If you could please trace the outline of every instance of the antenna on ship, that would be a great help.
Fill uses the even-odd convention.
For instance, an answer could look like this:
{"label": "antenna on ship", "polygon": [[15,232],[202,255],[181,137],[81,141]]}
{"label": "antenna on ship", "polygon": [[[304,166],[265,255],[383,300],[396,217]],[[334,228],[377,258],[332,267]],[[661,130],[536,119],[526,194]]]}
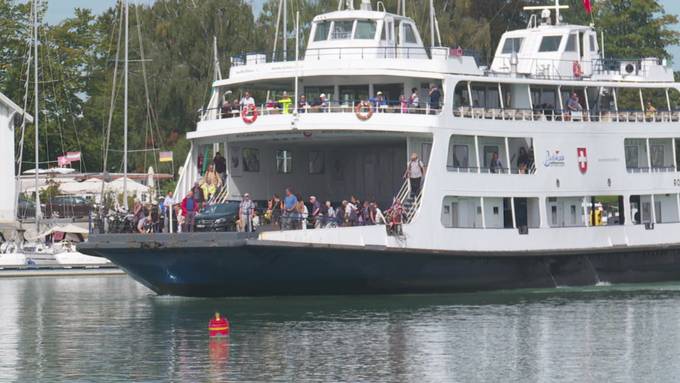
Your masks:
{"label": "antenna on ship", "polygon": [[555,0],[555,5],[535,6],[526,6],[522,9],[529,11],[530,10],[539,10],[543,11],[541,15],[542,19],[547,19],[549,22],[550,16],[550,11],[555,9],[555,25],[560,25],[561,19],[560,10],[565,9],[569,9],[569,5],[561,5],[559,0]]}

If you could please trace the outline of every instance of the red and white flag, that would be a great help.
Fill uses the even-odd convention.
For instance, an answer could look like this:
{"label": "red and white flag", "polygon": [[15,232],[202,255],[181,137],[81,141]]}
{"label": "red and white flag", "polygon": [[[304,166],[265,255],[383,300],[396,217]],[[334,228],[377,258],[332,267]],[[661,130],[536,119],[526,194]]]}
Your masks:
{"label": "red and white flag", "polygon": [[587,149],[584,147],[579,147],[581,148],[577,148],[577,156],[578,166],[581,173],[584,174],[587,172],[588,168]]}
{"label": "red and white flag", "polygon": [[65,157],[71,162],[77,162],[81,160],[81,152],[67,152]]}
{"label": "red and white flag", "polygon": [[587,14],[591,14],[592,12],[592,7],[591,0],[583,0],[583,4]]}

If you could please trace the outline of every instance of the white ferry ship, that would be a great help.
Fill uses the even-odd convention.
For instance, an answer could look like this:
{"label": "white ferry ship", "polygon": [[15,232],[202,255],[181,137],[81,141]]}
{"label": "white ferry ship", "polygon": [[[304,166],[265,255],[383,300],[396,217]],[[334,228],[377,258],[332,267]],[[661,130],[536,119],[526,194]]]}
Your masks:
{"label": "white ferry ship", "polygon": [[[287,188],[337,203],[354,195],[377,200],[385,210],[395,197],[406,209],[400,233],[391,233],[382,225],[260,232],[255,234],[165,234],[146,236],[98,235],[79,248],[83,253],[105,257],[160,294],[199,296],[448,292],[527,287],[547,287],[680,280],[680,161],[678,157],[680,112],[672,102],[680,90],[666,61],[653,58],[618,61],[604,59],[602,41],[593,27],[563,24],[559,5],[541,7],[525,29],[504,33],[492,62],[487,68],[459,47],[425,46],[414,20],[363,0],[360,9],[341,3],[337,11],[314,17],[305,53],[293,60],[275,61],[256,53],[233,59],[228,78],[215,80],[210,105],[202,111],[195,131],[187,134],[192,146],[175,194],[180,199],[200,177],[198,165],[218,151],[227,157],[228,175],[222,199],[239,199],[248,192],[254,200],[266,200]],[[412,153],[417,153],[426,168],[421,191],[413,197],[402,175]],[[247,92],[267,96],[235,113],[227,113],[221,105]],[[267,106],[267,99],[280,100],[285,90],[294,100],[288,108]],[[414,88],[420,103],[403,105],[399,96],[410,97]],[[441,99],[428,97],[431,87],[439,88]],[[310,106],[296,102],[304,94]],[[375,103],[379,93],[388,101]]]}

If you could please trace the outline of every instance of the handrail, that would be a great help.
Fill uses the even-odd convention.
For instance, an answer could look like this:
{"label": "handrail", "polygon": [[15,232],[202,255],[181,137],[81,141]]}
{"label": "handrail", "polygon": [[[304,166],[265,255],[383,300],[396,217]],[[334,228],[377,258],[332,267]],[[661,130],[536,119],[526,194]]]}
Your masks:
{"label": "handrail", "polygon": [[[405,47],[385,46],[363,47],[339,46],[341,47],[330,47],[308,48],[299,54],[299,60],[319,59],[341,59],[345,58],[374,59],[391,59],[395,58],[418,59],[460,59],[463,57],[473,58],[476,62],[480,62],[482,56],[476,50],[451,47]],[[248,52],[231,57],[232,67],[236,67],[269,63],[292,62],[296,60],[290,59],[284,59],[261,52]],[[295,57],[290,54],[285,57]]]}
{"label": "handrail", "polygon": [[547,108],[545,109],[538,108],[534,109],[512,108],[485,108],[477,107],[459,106],[454,108],[453,113],[455,117],[475,119],[483,119],[517,121],[541,121],[564,122],[645,122],[655,123],[674,122],[680,122],[680,111],[660,111],[655,112],[635,111],[603,111],[595,112],[584,110],[577,112],[569,110]]}
{"label": "handrail", "polygon": [[[497,70],[489,69],[490,73],[510,73],[514,67],[513,60],[517,60],[518,72],[529,76],[529,78],[550,79],[579,80],[590,78],[594,75],[611,74],[616,74],[626,76],[639,76],[646,77],[648,73],[648,67],[642,63],[647,63],[651,60],[639,58],[626,60],[596,58],[589,60],[584,60],[580,59],[574,60],[546,58],[542,57],[519,57],[513,58],[510,56],[502,55],[493,57],[493,63],[499,63],[491,66]],[[576,75],[573,70],[573,65],[575,62],[579,64],[584,73],[580,75]],[[658,65],[662,65],[663,61],[654,58],[654,62]],[[567,74],[560,73],[560,68],[566,70]],[[529,67],[530,68],[522,70],[521,67]]]}
{"label": "handrail", "polygon": [[[294,106],[289,106],[288,114],[281,108],[262,104],[256,107],[258,116],[283,115],[293,115],[297,112],[299,116],[307,114],[336,113],[355,113],[355,106],[358,101],[350,100],[342,103],[336,101],[328,102],[328,105],[310,105],[303,107],[299,107],[296,112]],[[372,112],[375,114],[387,113],[385,114],[412,114],[429,115],[442,114],[441,102],[439,108],[431,108],[429,102],[421,102],[425,107],[402,106],[388,101],[386,104],[377,107],[372,102]],[[207,121],[219,119],[237,118],[241,118],[241,109],[233,109],[225,113],[221,108],[209,108],[200,110],[198,117],[199,121]]]}

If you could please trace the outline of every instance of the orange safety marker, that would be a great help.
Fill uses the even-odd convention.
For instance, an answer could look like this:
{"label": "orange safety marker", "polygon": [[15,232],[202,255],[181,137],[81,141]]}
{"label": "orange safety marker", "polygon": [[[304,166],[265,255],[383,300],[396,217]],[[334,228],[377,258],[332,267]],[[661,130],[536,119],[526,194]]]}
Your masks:
{"label": "orange safety marker", "polygon": [[228,320],[220,315],[220,313],[216,312],[213,318],[209,322],[208,331],[209,329],[209,336],[212,337],[229,336],[230,328]]}

